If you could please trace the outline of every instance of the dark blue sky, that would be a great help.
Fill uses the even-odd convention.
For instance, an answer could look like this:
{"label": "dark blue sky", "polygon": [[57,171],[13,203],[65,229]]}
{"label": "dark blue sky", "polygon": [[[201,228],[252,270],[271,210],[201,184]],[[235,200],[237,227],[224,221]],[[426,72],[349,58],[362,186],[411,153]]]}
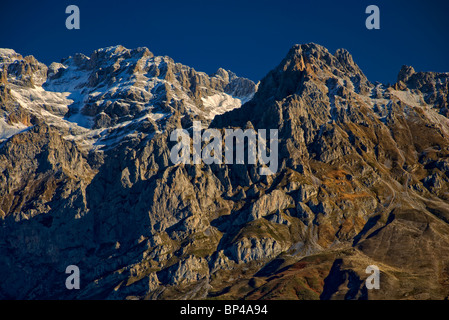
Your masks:
{"label": "dark blue sky", "polygon": [[[449,0],[354,0],[326,1],[298,0],[294,1],[280,0],[265,1],[229,0],[140,1],[130,0],[123,1],[85,0],[32,1],[0,0],[0,47],[11,48],[24,55],[32,54],[39,60],[48,64],[78,52],[88,55],[97,48],[119,44],[129,48],[145,46],[157,55],[166,55],[197,70],[212,73],[219,67],[232,70],[238,74],[257,81],[280,62],[293,44],[313,42],[323,45],[333,53],[338,48],[342,47],[348,50],[371,81],[394,82],[402,64],[412,65],[417,71],[430,71],[449,72]],[[81,30],[67,30],[65,26],[65,8],[72,3],[78,5],[81,13]],[[366,30],[365,25],[365,7],[374,3],[380,7],[381,30]]]}

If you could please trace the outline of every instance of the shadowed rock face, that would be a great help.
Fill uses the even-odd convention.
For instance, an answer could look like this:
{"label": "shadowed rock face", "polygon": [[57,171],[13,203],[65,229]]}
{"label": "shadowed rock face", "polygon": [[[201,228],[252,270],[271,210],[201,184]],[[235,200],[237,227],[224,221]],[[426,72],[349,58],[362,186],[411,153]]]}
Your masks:
{"label": "shadowed rock face", "polygon": [[[258,85],[221,68],[211,76],[180,64],[167,57],[155,57],[146,47],[130,50],[120,46],[96,50],[90,57],[79,54],[47,67],[30,56],[24,58],[12,50],[0,49],[0,289],[1,299],[202,299],[206,298],[257,299],[443,299],[449,297],[449,166],[448,73],[418,72],[404,65],[394,86],[370,83],[348,52],[342,48],[334,54],[316,43],[292,46],[286,57]],[[201,120],[204,128],[279,129],[279,170],[271,176],[261,176],[256,165],[172,165],[170,133],[177,128],[191,128],[193,120]],[[81,290],[66,290],[66,266],[78,265],[81,276]],[[380,270],[380,289],[367,290],[365,267],[376,264]]]}

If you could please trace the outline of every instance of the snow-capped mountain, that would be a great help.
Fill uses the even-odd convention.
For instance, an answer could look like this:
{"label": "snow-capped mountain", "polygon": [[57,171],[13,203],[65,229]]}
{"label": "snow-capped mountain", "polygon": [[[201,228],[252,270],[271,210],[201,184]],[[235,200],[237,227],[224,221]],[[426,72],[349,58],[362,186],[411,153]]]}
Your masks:
{"label": "snow-capped mountain", "polygon": [[[127,49],[121,45],[96,50],[88,57],[82,54],[77,54],[47,67],[30,56],[24,58],[10,49],[1,49],[0,56],[3,77],[9,84],[8,89],[15,106],[29,117],[40,119],[65,131],[65,138],[74,140],[88,147],[101,147],[119,141],[124,137],[130,137],[141,134],[150,135],[164,129],[166,120],[176,112],[181,113],[188,118],[210,121],[214,116],[239,107],[245,102],[251,99],[256,90],[256,85],[250,80],[237,77],[234,73],[221,69],[211,76],[175,62],[167,56],[154,56],[147,48]],[[2,120],[1,126],[2,140],[27,128],[25,123]]]}
{"label": "snow-capped mountain", "polygon": [[[9,49],[0,49],[0,299],[9,299],[421,299],[449,298],[449,73],[416,71],[407,65],[402,68],[394,85],[371,83],[344,48],[332,53],[323,47],[313,43],[293,46],[280,63],[257,84],[222,69],[210,76],[164,57],[156,57],[146,48],[129,49],[119,46],[96,50],[88,57],[80,53],[47,67],[30,56],[25,58]],[[229,128],[279,129],[279,170],[271,175],[261,175],[254,164],[172,164],[170,132],[178,128],[189,129],[194,120],[201,120],[203,127],[221,130]],[[80,290],[67,290],[65,272],[68,265],[78,266],[82,279]],[[369,290],[365,282],[370,264],[380,268],[380,290]]]}

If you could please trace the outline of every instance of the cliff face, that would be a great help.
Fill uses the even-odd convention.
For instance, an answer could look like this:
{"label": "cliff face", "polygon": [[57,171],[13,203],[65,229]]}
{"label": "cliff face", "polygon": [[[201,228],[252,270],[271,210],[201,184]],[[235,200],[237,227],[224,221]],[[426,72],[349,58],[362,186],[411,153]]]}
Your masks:
{"label": "cliff face", "polygon": [[[111,299],[201,299],[205,298],[294,299],[443,299],[449,295],[449,164],[448,73],[418,72],[404,65],[394,86],[371,84],[346,50],[340,49],[334,55],[315,43],[292,47],[283,61],[257,85],[222,68],[211,76],[162,57],[155,57],[146,47],[130,50],[120,46],[96,50],[90,57],[79,54],[49,66],[6,49],[0,50],[0,139],[0,298]],[[190,128],[193,120],[201,120],[203,128],[279,129],[279,168],[274,175],[262,176],[256,165],[174,165],[170,160],[170,133],[177,128]],[[380,290],[367,290],[365,267],[376,264],[381,271]],[[78,265],[81,275],[81,290],[66,290],[67,265]]]}

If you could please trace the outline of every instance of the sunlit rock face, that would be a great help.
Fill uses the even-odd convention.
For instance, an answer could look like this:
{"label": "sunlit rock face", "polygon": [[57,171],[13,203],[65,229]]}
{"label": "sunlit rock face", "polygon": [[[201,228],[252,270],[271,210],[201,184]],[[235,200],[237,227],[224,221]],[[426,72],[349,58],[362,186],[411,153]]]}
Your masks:
{"label": "sunlit rock face", "polygon": [[[418,72],[404,65],[394,86],[371,83],[344,48],[333,53],[314,43],[293,46],[282,61],[257,84],[221,68],[211,76],[152,53],[146,48],[129,49],[119,46],[98,49],[89,56],[78,54],[47,66],[30,56],[24,57],[10,49],[0,49],[0,298],[5,299],[243,299],[443,299],[449,296],[449,164],[448,73]],[[278,129],[278,169],[273,175],[261,175],[256,164],[172,164],[170,135],[176,128],[191,130],[193,121],[201,121],[202,128]],[[65,285],[68,265],[77,265],[81,273],[80,290],[68,290]],[[380,267],[380,289],[368,290],[365,284],[369,264]]]}

